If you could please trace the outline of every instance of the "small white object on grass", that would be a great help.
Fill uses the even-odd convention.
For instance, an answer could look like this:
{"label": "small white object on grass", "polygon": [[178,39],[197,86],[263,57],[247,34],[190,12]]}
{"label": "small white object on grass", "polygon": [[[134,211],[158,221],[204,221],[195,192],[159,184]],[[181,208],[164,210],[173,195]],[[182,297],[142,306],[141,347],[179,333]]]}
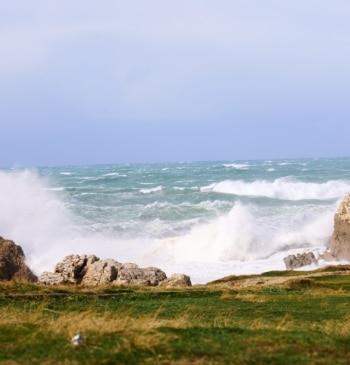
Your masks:
{"label": "small white object on grass", "polygon": [[73,337],[71,341],[73,345],[80,345],[82,344],[84,340],[83,336],[79,333],[77,334]]}

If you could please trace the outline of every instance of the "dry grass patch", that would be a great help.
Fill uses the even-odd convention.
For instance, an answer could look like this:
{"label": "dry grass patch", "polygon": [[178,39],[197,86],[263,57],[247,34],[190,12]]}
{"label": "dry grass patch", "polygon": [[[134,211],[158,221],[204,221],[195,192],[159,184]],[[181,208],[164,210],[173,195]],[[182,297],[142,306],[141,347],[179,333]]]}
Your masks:
{"label": "dry grass patch", "polygon": [[42,327],[54,333],[60,333],[64,332],[72,334],[79,332],[83,332],[94,331],[103,334],[118,332],[125,332],[131,330],[148,330],[168,326],[175,328],[185,328],[188,323],[185,315],[170,319],[162,319],[158,318],[158,312],[139,317],[135,317],[131,313],[123,312],[121,315],[117,313],[107,312],[100,314],[96,314],[93,310],[80,312],[60,312],[40,307],[32,311],[23,311],[16,309],[6,308],[6,311],[0,311],[0,321],[2,325],[22,325],[29,324]]}
{"label": "dry grass patch", "polygon": [[236,299],[247,302],[254,303],[264,303],[268,301],[268,298],[264,295],[262,295],[258,293],[245,292],[241,292],[236,294],[235,299]]}

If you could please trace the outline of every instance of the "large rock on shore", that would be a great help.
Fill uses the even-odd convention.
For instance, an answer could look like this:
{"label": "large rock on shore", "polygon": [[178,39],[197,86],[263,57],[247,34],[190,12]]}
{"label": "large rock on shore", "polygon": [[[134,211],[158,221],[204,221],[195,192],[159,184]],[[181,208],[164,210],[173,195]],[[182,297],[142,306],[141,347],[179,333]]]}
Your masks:
{"label": "large rock on shore", "polygon": [[87,271],[89,266],[100,259],[94,255],[70,255],[65,257],[63,261],[56,264],[55,273],[58,273],[62,275],[64,282],[71,283],[81,283],[82,280]]}
{"label": "large rock on shore", "polygon": [[[43,284],[52,285],[71,283],[76,284],[80,284],[88,286],[94,286],[112,283],[115,285],[132,285],[157,286],[164,282],[170,285],[165,286],[191,286],[190,278],[183,274],[175,274],[179,276],[168,279],[165,273],[160,269],[155,267],[139,268],[137,264],[131,263],[120,263],[116,260],[110,259],[101,260],[94,255],[69,255],[64,258],[63,261],[57,264],[54,272],[43,272],[39,278],[39,282]],[[182,282],[179,278],[183,275]]]}
{"label": "large rock on shore", "polygon": [[107,259],[105,260],[97,260],[87,265],[85,274],[82,279],[81,283],[85,285],[97,285],[106,284],[112,282],[117,279],[118,272],[123,266],[118,262],[112,259]]}
{"label": "large rock on shore", "polygon": [[191,280],[189,276],[184,274],[172,274],[170,277],[162,281],[159,285],[168,288],[172,288],[176,287],[178,288],[190,286],[192,285]]}
{"label": "large rock on shore", "polygon": [[330,245],[330,253],[332,257],[338,260],[350,260],[350,192],[344,199],[341,203],[334,217],[334,229],[333,234],[331,238]]}
{"label": "large rock on shore", "polygon": [[166,274],[158,268],[154,267],[143,268],[124,268],[119,271],[118,276],[116,282],[118,284],[129,284],[138,285],[153,286],[157,286],[161,282],[167,278]]}
{"label": "large rock on shore", "polygon": [[26,264],[25,261],[25,256],[21,246],[15,244],[13,241],[5,239],[0,236],[0,280],[5,280],[9,281],[13,280],[18,281],[34,282],[38,279]]}
{"label": "large rock on shore", "polygon": [[304,253],[295,255],[290,255],[284,258],[284,262],[286,266],[287,270],[294,270],[294,269],[313,264],[317,264],[318,262],[315,256],[312,252],[306,252],[308,253]]}

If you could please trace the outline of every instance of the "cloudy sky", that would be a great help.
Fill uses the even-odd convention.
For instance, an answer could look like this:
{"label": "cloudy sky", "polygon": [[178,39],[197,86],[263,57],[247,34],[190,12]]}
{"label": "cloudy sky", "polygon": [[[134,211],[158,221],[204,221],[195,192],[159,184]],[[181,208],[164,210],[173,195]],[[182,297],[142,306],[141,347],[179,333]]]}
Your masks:
{"label": "cloudy sky", "polygon": [[111,163],[257,159],[266,158],[321,157],[349,156],[350,114],[350,0],[219,0],[215,1],[199,0],[100,0],[0,0],[0,130],[1,142],[0,167]]}

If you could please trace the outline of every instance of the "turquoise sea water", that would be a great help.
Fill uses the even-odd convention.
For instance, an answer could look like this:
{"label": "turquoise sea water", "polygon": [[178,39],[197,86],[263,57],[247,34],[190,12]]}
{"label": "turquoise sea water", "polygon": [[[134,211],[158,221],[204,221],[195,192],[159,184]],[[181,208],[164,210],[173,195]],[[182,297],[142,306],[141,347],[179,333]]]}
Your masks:
{"label": "turquoise sea water", "polygon": [[0,235],[14,240],[24,248],[29,263],[36,272],[53,269],[54,264],[70,253],[94,253],[103,258],[111,257],[122,262],[131,261],[144,266],[154,265],[163,268],[168,273],[185,271],[190,274],[194,282],[204,282],[228,274],[254,273],[275,269],[284,269],[283,257],[289,253],[312,249],[316,254],[326,249],[333,227],[333,216],[341,199],[350,191],[350,158],[316,159],[202,162],[186,163],[48,167],[31,169],[0,169]]}

